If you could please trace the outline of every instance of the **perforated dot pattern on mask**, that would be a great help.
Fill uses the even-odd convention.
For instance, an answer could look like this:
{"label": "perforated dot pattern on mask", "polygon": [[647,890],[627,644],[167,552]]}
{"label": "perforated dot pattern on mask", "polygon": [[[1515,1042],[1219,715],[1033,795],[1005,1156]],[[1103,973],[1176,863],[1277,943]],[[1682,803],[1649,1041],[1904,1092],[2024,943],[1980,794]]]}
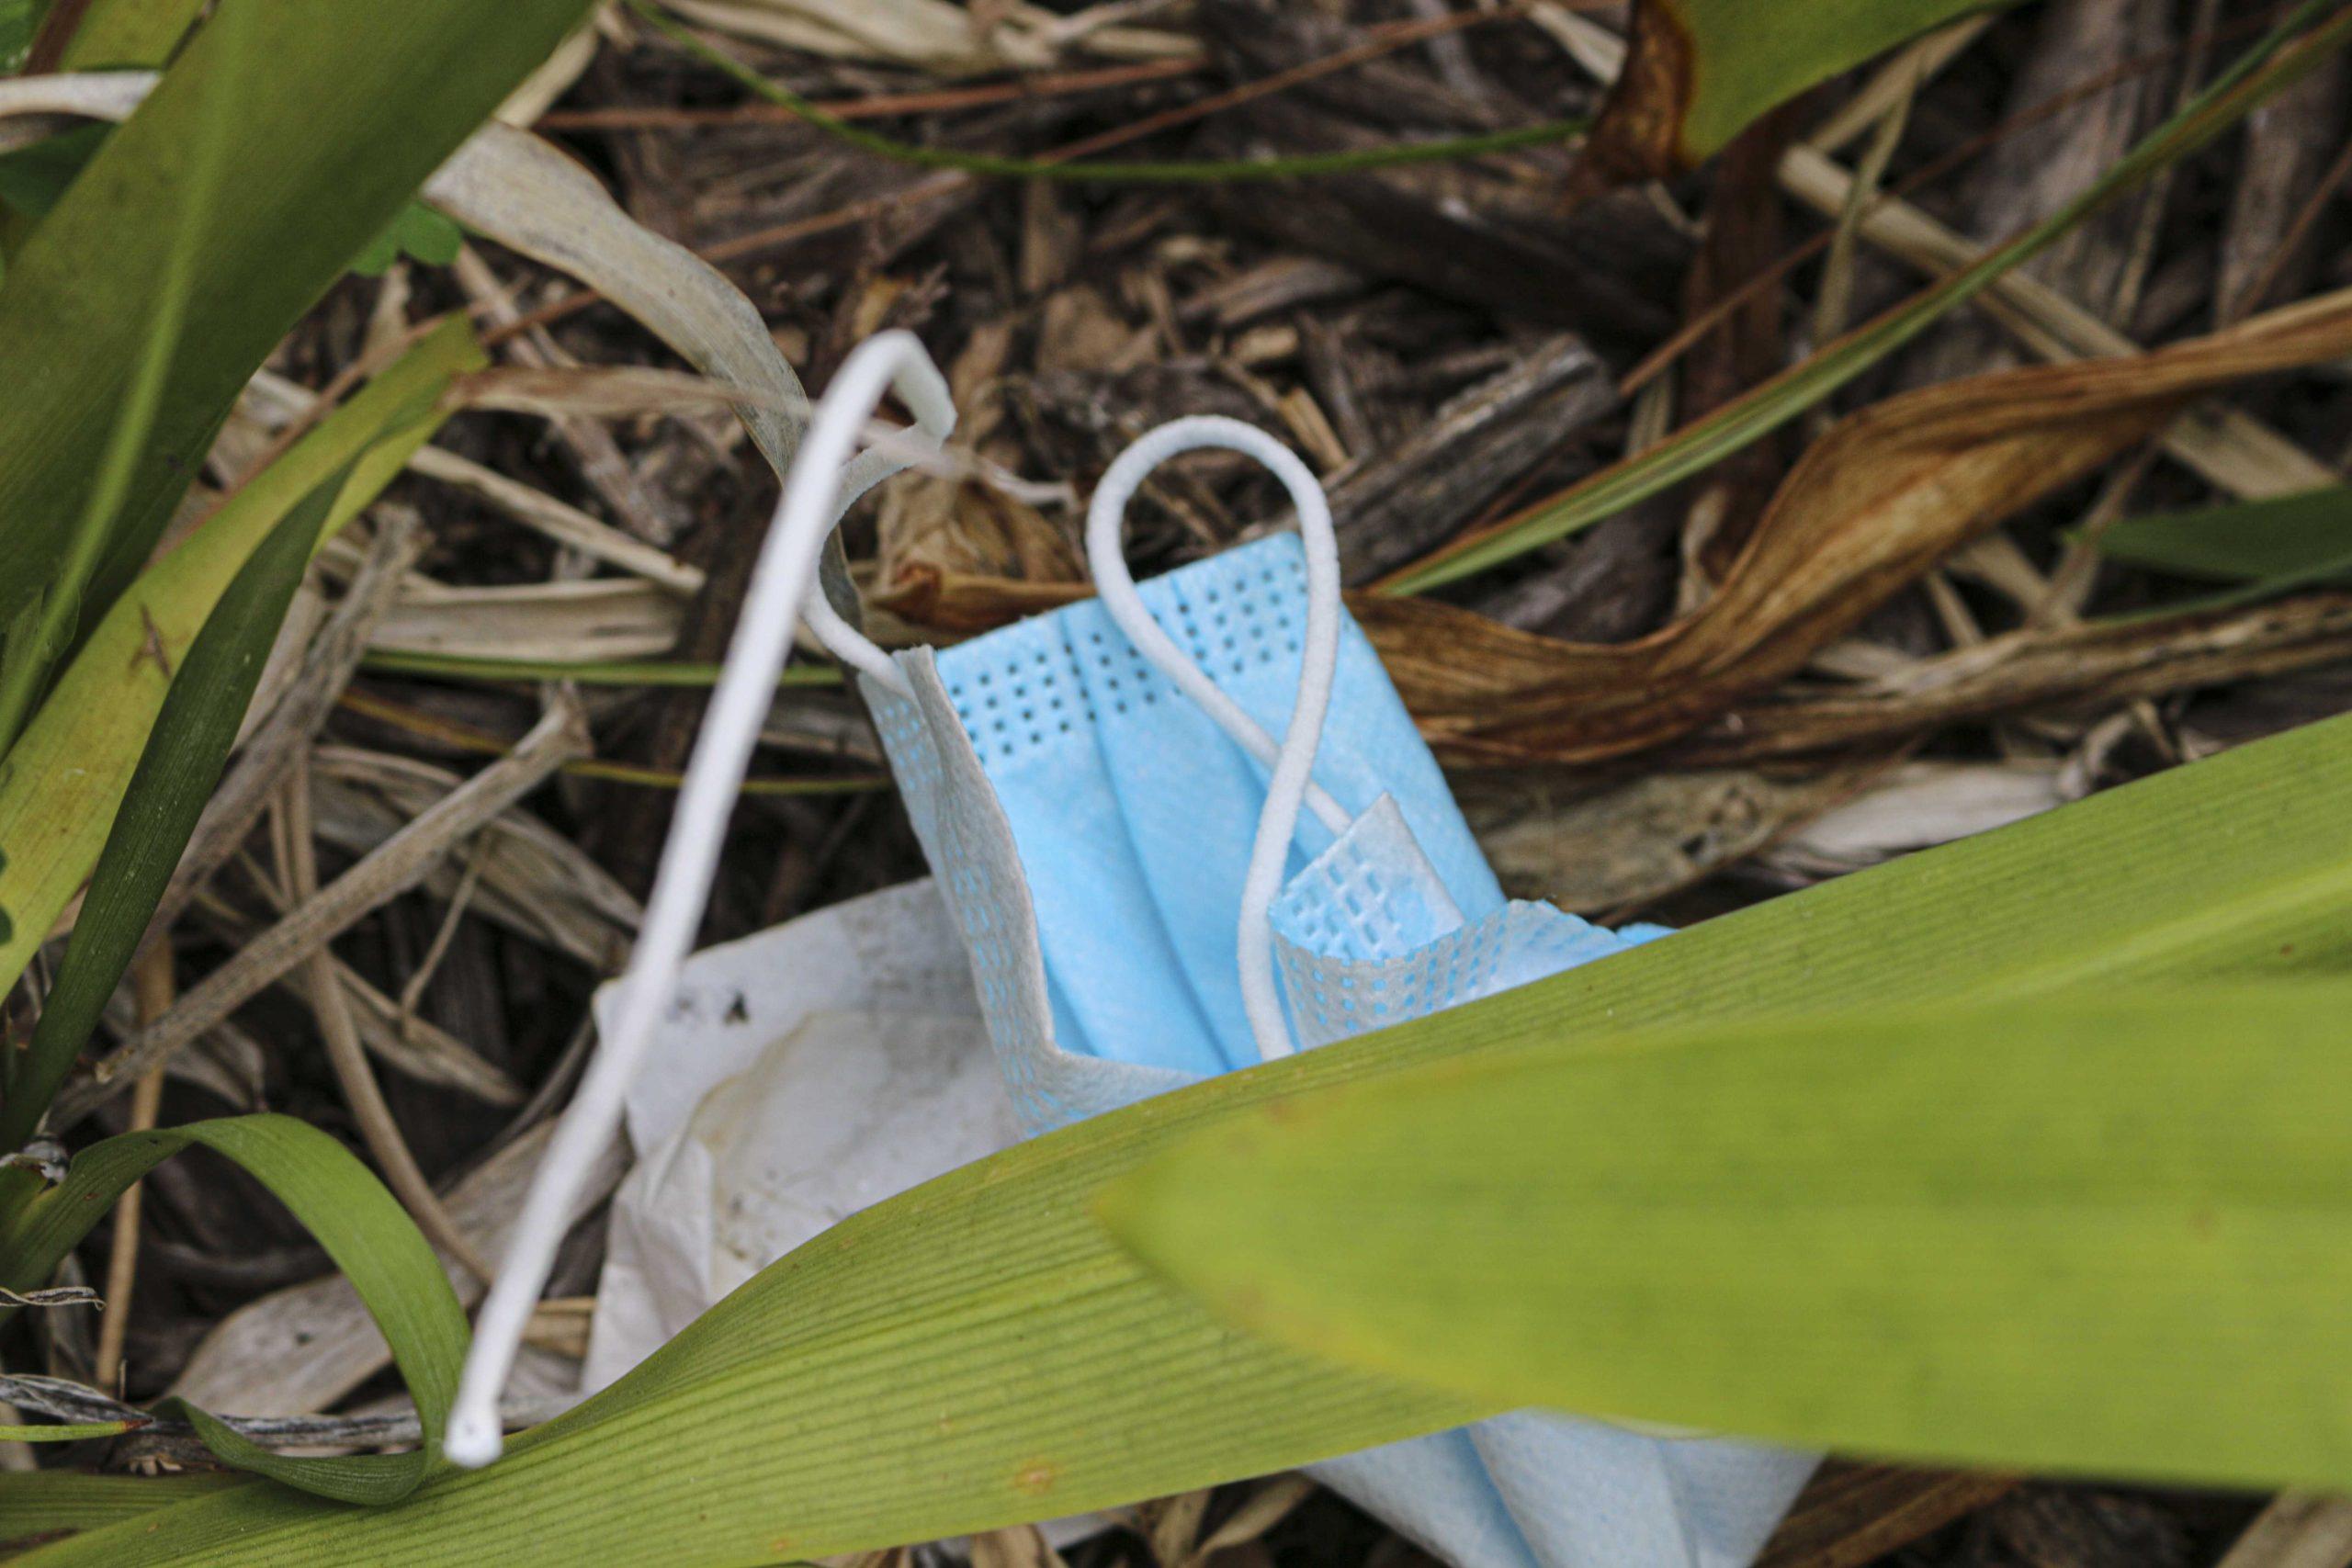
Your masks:
{"label": "perforated dot pattern on mask", "polygon": [[[955,650],[943,660],[943,678],[967,733],[983,761],[996,763],[1086,734],[1101,719],[1101,712],[1183,700],[1175,687],[1135,649],[1099,606],[1090,602],[1019,624]],[[1304,565],[1294,546],[1290,549],[1250,547],[1199,562],[1144,585],[1141,592],[1156,618],[1213,678],[1227,682],[1258,667],[1298,658],[1304,615]]]}
{"label": "perforated dot pattern on mask", "polygon": [[1498,993],[1533,978],[1609,956],[1638,939],[1585,923],[1546,906],[1519,902],[1446,934],[1402,957],[1366,961],[1342,955],[1361,949],[1360,937],[1347,938],[1335,950],[1317,952],[1285,935],[1275,938],[1276,959],[1303,1047],[1311,1047],[1425,1016]]}

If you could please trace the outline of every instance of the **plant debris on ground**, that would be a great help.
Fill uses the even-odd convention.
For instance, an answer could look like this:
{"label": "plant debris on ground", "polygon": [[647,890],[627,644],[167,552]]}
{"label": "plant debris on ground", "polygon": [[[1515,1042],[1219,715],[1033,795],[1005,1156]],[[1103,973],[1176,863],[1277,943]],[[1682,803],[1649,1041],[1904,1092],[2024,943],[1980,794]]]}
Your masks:
{"label": "plant debris on ground", "polygon": [[[703,256],[742,290],[808,389],[877,330],[911,329],[947,368],[962,419],[945,463],[863,502],[842,535],[871,634],[888,647],[965,637],[1083,594],[1082,502],[1116,451],[1167,418],[1214,412],[1259,424],[1302,453],[1330,491],[1356,610],[1442,761],[1508,890],[1598,918],[1688,924],[2352,708],[2352,547],[2340,479],[2352,450],[2351,74],[2334,53],[2267,104],[2081,211],[2089,194],[2286,13],[2208,0],[2052,0],[1972,15],[1806,91],[1690,169],[1580,194],[1578,154],[1556,127],[1593,117],[1625,55],[1623,7],[1545,0],[1202,0],[1044,7],[922,0],[677,0],[607,8],[509,110],[595,173],[639,226]],[[320,559],[261,685],[308,695],[279,774],[207,862],[93,1055],[138,1036],[392,836],[442,809],[433,852],[365,893],[330,948],[296,954],[190,1027],[154,1094],[65,1095],[103,1133],[275,1108],[368,1151],[432,1235],[469,1304],[590,1043],[589,997],[622,959],[777,487],[734,409],[614,302],[526,255],[415,209],[304,319],[219,439],[196,504],[232,491],[322,393],[446,312],[469,315],[491,346],[433,442]],[[60,1297],[21,1315],[48,1376],[122,1396],[298,1418],[279,1440],[398,1442],[413,1409],[324,1253],[242,1169],[202,1153],[164,1166],[67,1260],[59,1287],[136,1286],[103,1315]],[[2346,1529],[2342,1505],[1830,1462],[1762,1560],[1802,1568],[2256,1568]],[[862,707],[820,674],[780,692],[701,934],[716,942],[926,873]],[[1282,1477],[1146,1505],[1069,1562],[1399,1568],[1418,1551],[1327,1492]],[[1281,491],[1245,460],[1202,453],[1146,484],[1128,534],[1138,578],[1283,525]],[[584,1344],[602,1247],[594,1215],[575,1228],[533,1334],[529,1387],[557,1403]],[[2040,253],[1817,390],[1774,390],[1847,353],[1849,337],[2041,224]],[[1766,399],[1770,428],[1587,519],[1585,500],[1709,418]],[[504,789],[460,798],[460,782],[521,744],[567,681],[585,726]],[[109,1470],[205,1468],[194,1438],[163,1425],[111,1441]],[[26,1413],[114,1420],[120,1407],[20,1374],[0,1391]],[[1054,1549],[1027,1529],[974,1540],[988,1568],[1051,1561]],[[0,1022],[21,1039],[58,967],[51,945]],[[1467,138],[1479,150],[1408,163],[1382,151]],[[40,172],[19,162],[0,199],[24,211]]]}

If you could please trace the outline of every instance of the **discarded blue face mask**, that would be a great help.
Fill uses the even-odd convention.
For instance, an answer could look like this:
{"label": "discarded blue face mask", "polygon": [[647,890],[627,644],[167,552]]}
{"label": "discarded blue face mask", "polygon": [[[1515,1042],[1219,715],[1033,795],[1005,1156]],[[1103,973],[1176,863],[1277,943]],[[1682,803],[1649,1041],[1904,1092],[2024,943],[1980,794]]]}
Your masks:
{"label": "discarded blue face mask", "polygon": [[[989,1033],[1023,1124],[1039,1132],[1256,1061],[1460,1005],[1663,934],[1654,927],[1611,933],[1545,905],[1507,901],[1374,651],[1341,608],[1328,509],[1310,472],[1263,433],[1230,421],[1182,421],[1148,434],[1106,472],[1089,519],[1089,552],[1101,596],[947,649],[883,654],[810,597],[804,610],[813,629],[861,678],[907,808],[963,934]],[[1316,1465],[1309,1472],[1460,1568],[1735,1568],[1750,1562],[1814,1464],[1813,1458],[1524,1412]],[[1136,587],[1119,557],[1119,519],[1136,485],[1164,457],[1197,446],[1228,446],[1259,457],[1292,490],[1302,534],[1271,537]],[[825,430],[854,431],[890,373],[920,413],[935,374],[905,334],[888,334],[854,354],[817,414],[800,464],[841,460]],[[826,492],[796,468],[776,535]]]}

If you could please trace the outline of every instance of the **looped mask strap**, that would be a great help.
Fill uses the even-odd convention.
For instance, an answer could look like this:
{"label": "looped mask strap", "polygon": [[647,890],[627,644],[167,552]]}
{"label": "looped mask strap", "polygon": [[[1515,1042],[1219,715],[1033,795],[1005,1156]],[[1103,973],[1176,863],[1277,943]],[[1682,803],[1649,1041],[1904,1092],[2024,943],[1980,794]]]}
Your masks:
{"label": "looped mask strap", "polygon": [[[1193,416],[1161,424],[1132,444],[1107,469],[1090,504],[1086,533],[1089,560],[1104,609],[1134,646],[1245,750],[1272,770],[1245,879],[1238,926],[1239,973],[1245,1008],[1261,1061],[1291,1054],[1294,1047],[1275,982],[1270,919],[1303,805],[1336,834],[1349,827],[1350,817],[1311,777],[1337,668],[1341,590],[1335,534],[1328,502],[1316,477],[1294,452],[1254,426],[1221,416]],[[1299,688],[1289,724],[1280,746],[1158,624],[1142,601],[1123,557],[1122,530],[1126,504],[1148,473],[1174,454],[1205,447],[1235,450],[1254,457],[1273,472],[1291,494],[1304,544],[1307,583],[1307,612]]]}
{"label": "looped mask strap", "polygon": [[[891,331],[870,339],[846,359],[811,418],[755,564],[732,639],[687,769],[636,946],[622,981],[613,1022],[547,1149],[481,1312],[445,1438],[447,1457],[463,1467],[485,1466],[503,1450],[498,1400],[577,1201],[618,1126],[626,1096],[668,1007],[706,907],[727,824],[799,619],[842,661],[904,693],[908,683],[885,653],[835,615],[814,582],[822,544],[852,501],[910,461],[905,445],[935,451],[954,426],[955,413],[944,380],[912,334]],[[875,407],[893,387],[917,420],[914,429],[851,459]]]}

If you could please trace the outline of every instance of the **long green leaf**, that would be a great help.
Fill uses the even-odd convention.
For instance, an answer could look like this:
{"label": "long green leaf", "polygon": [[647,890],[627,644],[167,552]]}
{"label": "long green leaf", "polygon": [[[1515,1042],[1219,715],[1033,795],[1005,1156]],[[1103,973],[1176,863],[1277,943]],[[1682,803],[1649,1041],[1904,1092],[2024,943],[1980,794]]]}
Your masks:
{"label": "long green leaf", "polygon": [[611,1389],[516,1440],[496,1466],[437,1478],[402,1505],[357,1516],[263,1492],[199,1501],[51,1548],[28,1561],[40,1564],[424,1565],[458,1559],[532,1564],[655,1558],[680,1568],[816,1557],[1079,1511],[1277,1469],[1477,1416],[1491,1406],[1339,1366],[1230,1331],[1117,1247],[1086,1212],[1105,1185],[1215,1119],[1283,1095],[1555,1040],[1815,1009],[2031,994],[2098,979],[2120,984],[2341,969],[2352,953],[2352,718],[2277,737],[2014,826],[1778,900],[1479,1004],[1216,1080],[1026,1144],[855,1215],[757,1277]]}
{"label": "long green leaf", "polygon": [[34,20],[32,0],[0,0],[0,73],[13,73],[20,67],[31,41]]}
{"label": "long green leaf", "polygon": [[24,1442],[28,1443],[80,1441],[121,1436],[136,1429],[136,1424],[129,1420],[105,1422],[45,1424],[27,1426],[0,1426],[0,1442]]}
{"label": "long green leaf", "polygon": [[68,71],[159,67],[165,62],[203,9],[204,0],[94,0],[64,49],[60,68]]}
{"label": "long green leaf", "polygon": [[[118,538],[115,524],[134,484],[141,457],[163,414],[212,218],[228,194],[231,142],[240,87],[262,68],[263,40],[255,10],[243,5],[226,7],[215,28],[222,67],[203,76],[188,113],[188,142],[170,193],[171,207],[155,214],[161,231],[139,294],[141,333],[92,471],[83,478],[72,504],[78,509],[53,560],[24,562],[40,574],[39,612],[28,623],[19,617],[0,654],[0,750],[14,742],[53,662],[65,653],[84,619],[83,606]],[[0,289],[0,319],[6,316],[6,292]]]}
{"label": "long green leaf", "polygon": [[1314,1353],[1498,1403],[1538,1404],[1915,1461],[2237,1485],[2352,1486],[2352,1051],[2343,1036],[2352,987],[2335,982],[2084,996],[1738,1021],[1594,1043],[1569,1039],[1276,1103],[1193,1139],[1104,1195],[1103,1216],[1139,1254],[1236,1325]]}
{"label": "long green leaf", "polygon": [[[36,222],[51,211],[111,132],[111,125],[83,126],[0,156],[0,200],[21,220]],[[413,199],[402,207],[387,228],[351,262],[353,273],[379,276],[403,254],[431,265],[444,265],[453,261],[463,243],[463,234],[457,225]]]}
{"label": "long green leaf", "polygon": [[0,426],[10,433],[0,451],[0,620],[34,597],[63,554],[148,336],[142,295],[215,105],[230,104],[222,154],[236,186],[204,215],[204,240],[187,277],[188,313],[89,598],[103,607],[147,553],[238,389],[304,310],[395,214],[427,175],[579,19],[588,0],[405,0],[351,7],[289,0],[228,0],[222,13],[243,10],[265,45],[255,69],[239,56],[237,29],[206,25],[25,245],[0,288]]}
{"label": "long green leaf", "polygon": [[28,729],[0,762],[0,906],[13,917],[13,931],[0,931],[0,990],[13,984],[95,863],[177,666],[225,588],[254,548],[292,508],[333,474],[350,469],[321,531],[322,539],[340,527],[388,483],[444,418],[439,400],[456,376],[482,363],[479,346],[465,321],[453,320],[432,333],[231,498],[187,540],[148,570],[96,627]]}
{"label": "long green leaf", "polygon": [[[447,654],[433,651],[373,649],[364,658],[365,666],[374,671],[482,682],[571,681],[582,685],[708,688],[716,684],[722,667],[715,663],[661,660],[589,660],[516,659]],[[779,673],[778,684],[783,687],[837,687],[842,683],[840,669],[828,665],[795,663]]]}
{"label": "long green leaf", "polygon": [[0,1225],[0,1282],[20,1291],[40,1284],[123,1191],[163,1160],[192,1145],[209,1148],[240,1165],[280,1199],[345,1273],[382,1331],[423,1419],[422,1449],[406,1454],[319,1458],[288,1456],[262,1449],[199,1410],[175,1400],[158,1407],[188,1419],[209,1447],[225,1461],[329,1499],[383,1504],[405,1495],[439,1464],[439,1438],[469,1334],[465,1316],[431,1247],[384,1186],[342,1145],[304,1122],[278,1115],[254,1115],[107,1138],[75,1156],[64,1182],[36,1196]]}
{"label": "long green leaf", "polygon": [[1591,525],[1708,468],[1809,410],[2071,230],[2076,223],[2205,143],[2318,65],[2352,36],[2352,11],[2335,16],[2285,49],[2284,40],[2332,7],[2335,0],[2309,0],[2280,28],[2057,212],[1972,265],[1867,323],[1629,461],[1612,467],[1489,533],[1466,538],[1381,585],[1383,592],[1414,594],[1464,578]]}
{"label": "long green leaf", "polygon": [[349,475],[348,468],[328,477],[272,528],[220,596],[174,676],[102,851],[80,914],[28,1048],[8,1057],[6,1100],[0,1102],[0,1149],[17,1149],[30,1136],[94,1030],[135,954],[222,770],[321,531]]}
{"label": "long green leaf", "polygon": [[1791,0],[1769,5],[1756,0],[1642,0],[1661,13],[1680,42],[1679,71],[1668,78],[1680,91],[1674,101],[1653,106],[1671,112],[1658,132],[1671,135],[1680,163],[1694,164],[1724,147],[1747,126],[1774,107],[1892,47],[1971,13],[2001,8],[2016,0]]}
{"label": "long green leaf", "polygon": [[2240,585],[2188,605],[2171,604],[2157,613],[2173,614],[2188,609],[2220,608],[2269,597],[2301,587],[2352,579],[2352,486],[2333,486],[2290,495],[2230,502],[2211,507],[2121,519],[2098,537],[2098,552],[2109,559],[2168,574],[2231,582]]}

